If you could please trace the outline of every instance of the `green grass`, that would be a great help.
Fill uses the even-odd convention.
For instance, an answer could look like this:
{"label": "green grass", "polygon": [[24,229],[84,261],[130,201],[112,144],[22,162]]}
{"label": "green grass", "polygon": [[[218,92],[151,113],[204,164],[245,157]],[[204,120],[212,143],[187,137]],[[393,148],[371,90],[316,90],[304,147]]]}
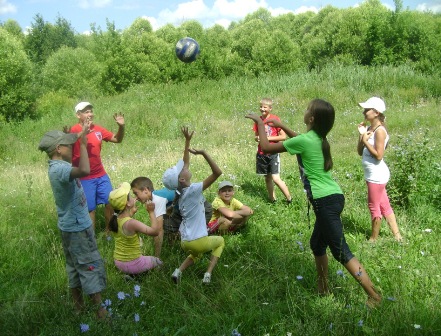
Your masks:
{"label": "green grass", "polygon": [[[235,328],[243,335],[430,335],[441,333],[439,306],[441,289],[439,224],[441,220],[439,204],[424,189],[439,191],[440,167],[439,78],[425,78],[407,68],[330,67],[319,73],[300,73],[254,79],[232,78],[221,81],[193,81],[188,83],[135,87],[124,94],[94,101],[96,122],[112,130],[116,129],[112,116],[115,112],[125,113],[127,135],[122,144],[104,144],[102,158],[114,185],[141,175],[150,177],[159,189],[163,171],[182,156],[183,142],[179,127],[185,124],[196,131],[193,147],[206,149],[224,171],[223,178],[233,180],[239,187],[235,196],[255,210],[247,228],[239,234],[226,237],[226,248],[213,274],[212,284],[203,287],[201,281],[209,256],[185,272],[181,284],[177,286],[170,281],[171,272],[186,258],[178,243],[164,243],[163,252],[164,268],[152,272],[137,283],[141,286],[140,298],[134,296],[134,283],[127,283],[114,267],[112,257],[113,241],[105,240],[102,207],[98,211],[97,236],[100,251],[107,264],[108,285],[102,297],[112,300],[113,323],[109,325],[96,322],[91,312],[75,317],[68,288],[54,202],[47,176],[47,157],[37,150],[38,141],[47,130],[58,129],[77,122],[72,111],[76,101],[56,100],[39,121],[25,121],[19,124],[1,124],[0,167],[0,322],[3,335],[74,335],[80,333],[80,324],[89,324],[89,335],[230,335]],[[308,223],[306,202],[294,157],[282,154],[282,177],[287,183],[294,198],[292,206],[267,204],[264,181],[254,174],[256,144],[253,138],[252,123],[243,116],[249,112],[258,112],[258,103],[261,97],[271,97],[275,100],[274,112],[294,129],[303,132],[302,115],[309,101],[316,97],[327,99],[336,107],[336,123],[330,137],[335,167],[332,173],[345,192],[346,204],[342,217],[347,240],[353,252],[363,264],[385,299],[377,310],[367,310],[364,305],[366,297],[359,285],[345,272],[344,278],[336,273],[344,267],[330,257],[330,279],[333,295],[324,299],[316,295],[316,272],[308,241],[312,230]],[[428,169],[413,190],[410,203],[405,207],[394,206],[398,222],[407,244],[397,244],[384,223],[376,245],[369,244],[370,221],[360,160],[356,152],[357,123],[361,121],[361,110],[356,103],[378,94],[385,98],[387,106],[387,123],[392,139],[386,158],[394,178],[394,162],[402,168],[416,164],[398,159],[398,135],[404,136],[412,147],[412,134],[421,129],[427,129],[429,159],[420,162],[416,153],[417,165]],[[209,172],[208,166],[201,157],[191,157],[192,181],[201,181]],[[151,238],[146,237],[144,246],[147,254],[153,251]],[[216,189],[212,187],[204,193],[208,201],[213,199]],[[136,217],[146,221],[147,214],[141,209]],[[120,291],[131,295],[122,301],[117,298]],[[140,322],[134,322],[135,314],[139,314]]]}

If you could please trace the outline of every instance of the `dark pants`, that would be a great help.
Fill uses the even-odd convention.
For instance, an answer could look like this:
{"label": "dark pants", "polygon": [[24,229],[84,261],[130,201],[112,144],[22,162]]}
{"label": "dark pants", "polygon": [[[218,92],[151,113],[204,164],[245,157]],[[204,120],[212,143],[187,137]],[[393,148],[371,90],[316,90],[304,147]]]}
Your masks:
{"label": "dark pants", "polygon": [[322,198],[314,199],[312,202],[313,207],[316,217],[314,228],[310,241],[310,246],[315,256],[319,257],[325,255],[327,247],[329,246],[334,258],[342,264],[345,264],[354,257],[349,248],[346,242],[343,231],[343,227],[340,216],[343,210],[345,201],[343,194],[334,194]]}

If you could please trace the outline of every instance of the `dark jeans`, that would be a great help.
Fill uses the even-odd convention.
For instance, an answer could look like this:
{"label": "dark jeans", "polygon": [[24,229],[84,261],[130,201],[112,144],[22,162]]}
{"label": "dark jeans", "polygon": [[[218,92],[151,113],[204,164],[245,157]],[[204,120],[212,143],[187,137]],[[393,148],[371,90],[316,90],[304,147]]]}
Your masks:
{"label": "dark jeans", "polygon": [[312,202],[313,207],[316,217],[314,228],[310,241],[310,246],[315,256],[319,257],[325,255],[327,247],[329,246],[334,258],[342,264],[345,264],[354,257],[349,248],[346,242],[343,231],[343,227],[340,216],[343,210],[345,201],[343,194],[334,194],[322,198],[314,199]]}

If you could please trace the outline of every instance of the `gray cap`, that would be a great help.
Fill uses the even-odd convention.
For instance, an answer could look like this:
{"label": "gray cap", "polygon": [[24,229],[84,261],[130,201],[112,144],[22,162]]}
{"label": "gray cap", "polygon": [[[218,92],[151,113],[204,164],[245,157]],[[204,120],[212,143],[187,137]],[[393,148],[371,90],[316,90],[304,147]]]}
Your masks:
{"label": "gray cap", "polygon": [[219,190],[223,188],[228,186],[230,187],[234,187],[234,186],[231,182],[227,181],[223,181],[219,183],[218,190]]}
{"label": "gray cap", "polygon": [[74,144],[77,140],[79,136],[75,133],[65,133],[61,131],[56,130],[52,130],[44,134],[44,135],[39,144],[38,149],[47,153],[51,153],[58,145],[67,145]]}

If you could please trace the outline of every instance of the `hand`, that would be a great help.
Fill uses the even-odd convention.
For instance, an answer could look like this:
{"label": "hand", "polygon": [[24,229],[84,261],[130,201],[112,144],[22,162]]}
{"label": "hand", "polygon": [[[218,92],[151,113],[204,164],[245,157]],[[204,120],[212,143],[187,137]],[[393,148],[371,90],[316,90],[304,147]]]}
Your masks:
{"label": "hand", "polygon": [[371,136],[373,132],[371,131],[366,131],[366,132],[362,134],[362,140],[363,142],[367,142],[370,137]]}
{"label": "hand", "polygon": [[195,155],[203,155],[205,154],[205,150],[199,150],[192,148],[193,149],[189,149],[189,152]]}
{"label": "hand", "polygon": [[261,118],[256,114],[252,113],[250,113],[246,115],[245,118],[248,118],[252,120],[256,123],[262,122]]}
{"label": "hand", "polygon": [[366,133],[367,129],[367,127],[366,127],[364,122],[360,123],[358,126],[358,130],[361,135],[364,135],[362,134]]}
{"label": "hand", "polygon": [[279,120],[271,119],[267,119],[269,120],[265,120],[264,123],[272,127],[279,128],[281,128],[282,124]]}
{"label": "hand", "polygon": [[125,124],[124,115],[124,114],[119,113],[115,113],[113,116],[114,119],[119,126],[123,126]]}
{"label": "hand", "polygon": [[193,131],[190,133],[188,129],[189,128],[184,126],[182,127],[181,128],[181,132],[182,132],[184,136],[187,141],[190,141],[194,133],[194,131]]}
{"label": "hand", "polygon": [[145,203],[145,207],[146,209],[149,213],[153,212],[155,208],[155,205],[151,200],[147,200]]}
{"label": "hand", "polygon": [[63,132],[66,133],[70,133],[71,127],[69,126],[63,126]]}

